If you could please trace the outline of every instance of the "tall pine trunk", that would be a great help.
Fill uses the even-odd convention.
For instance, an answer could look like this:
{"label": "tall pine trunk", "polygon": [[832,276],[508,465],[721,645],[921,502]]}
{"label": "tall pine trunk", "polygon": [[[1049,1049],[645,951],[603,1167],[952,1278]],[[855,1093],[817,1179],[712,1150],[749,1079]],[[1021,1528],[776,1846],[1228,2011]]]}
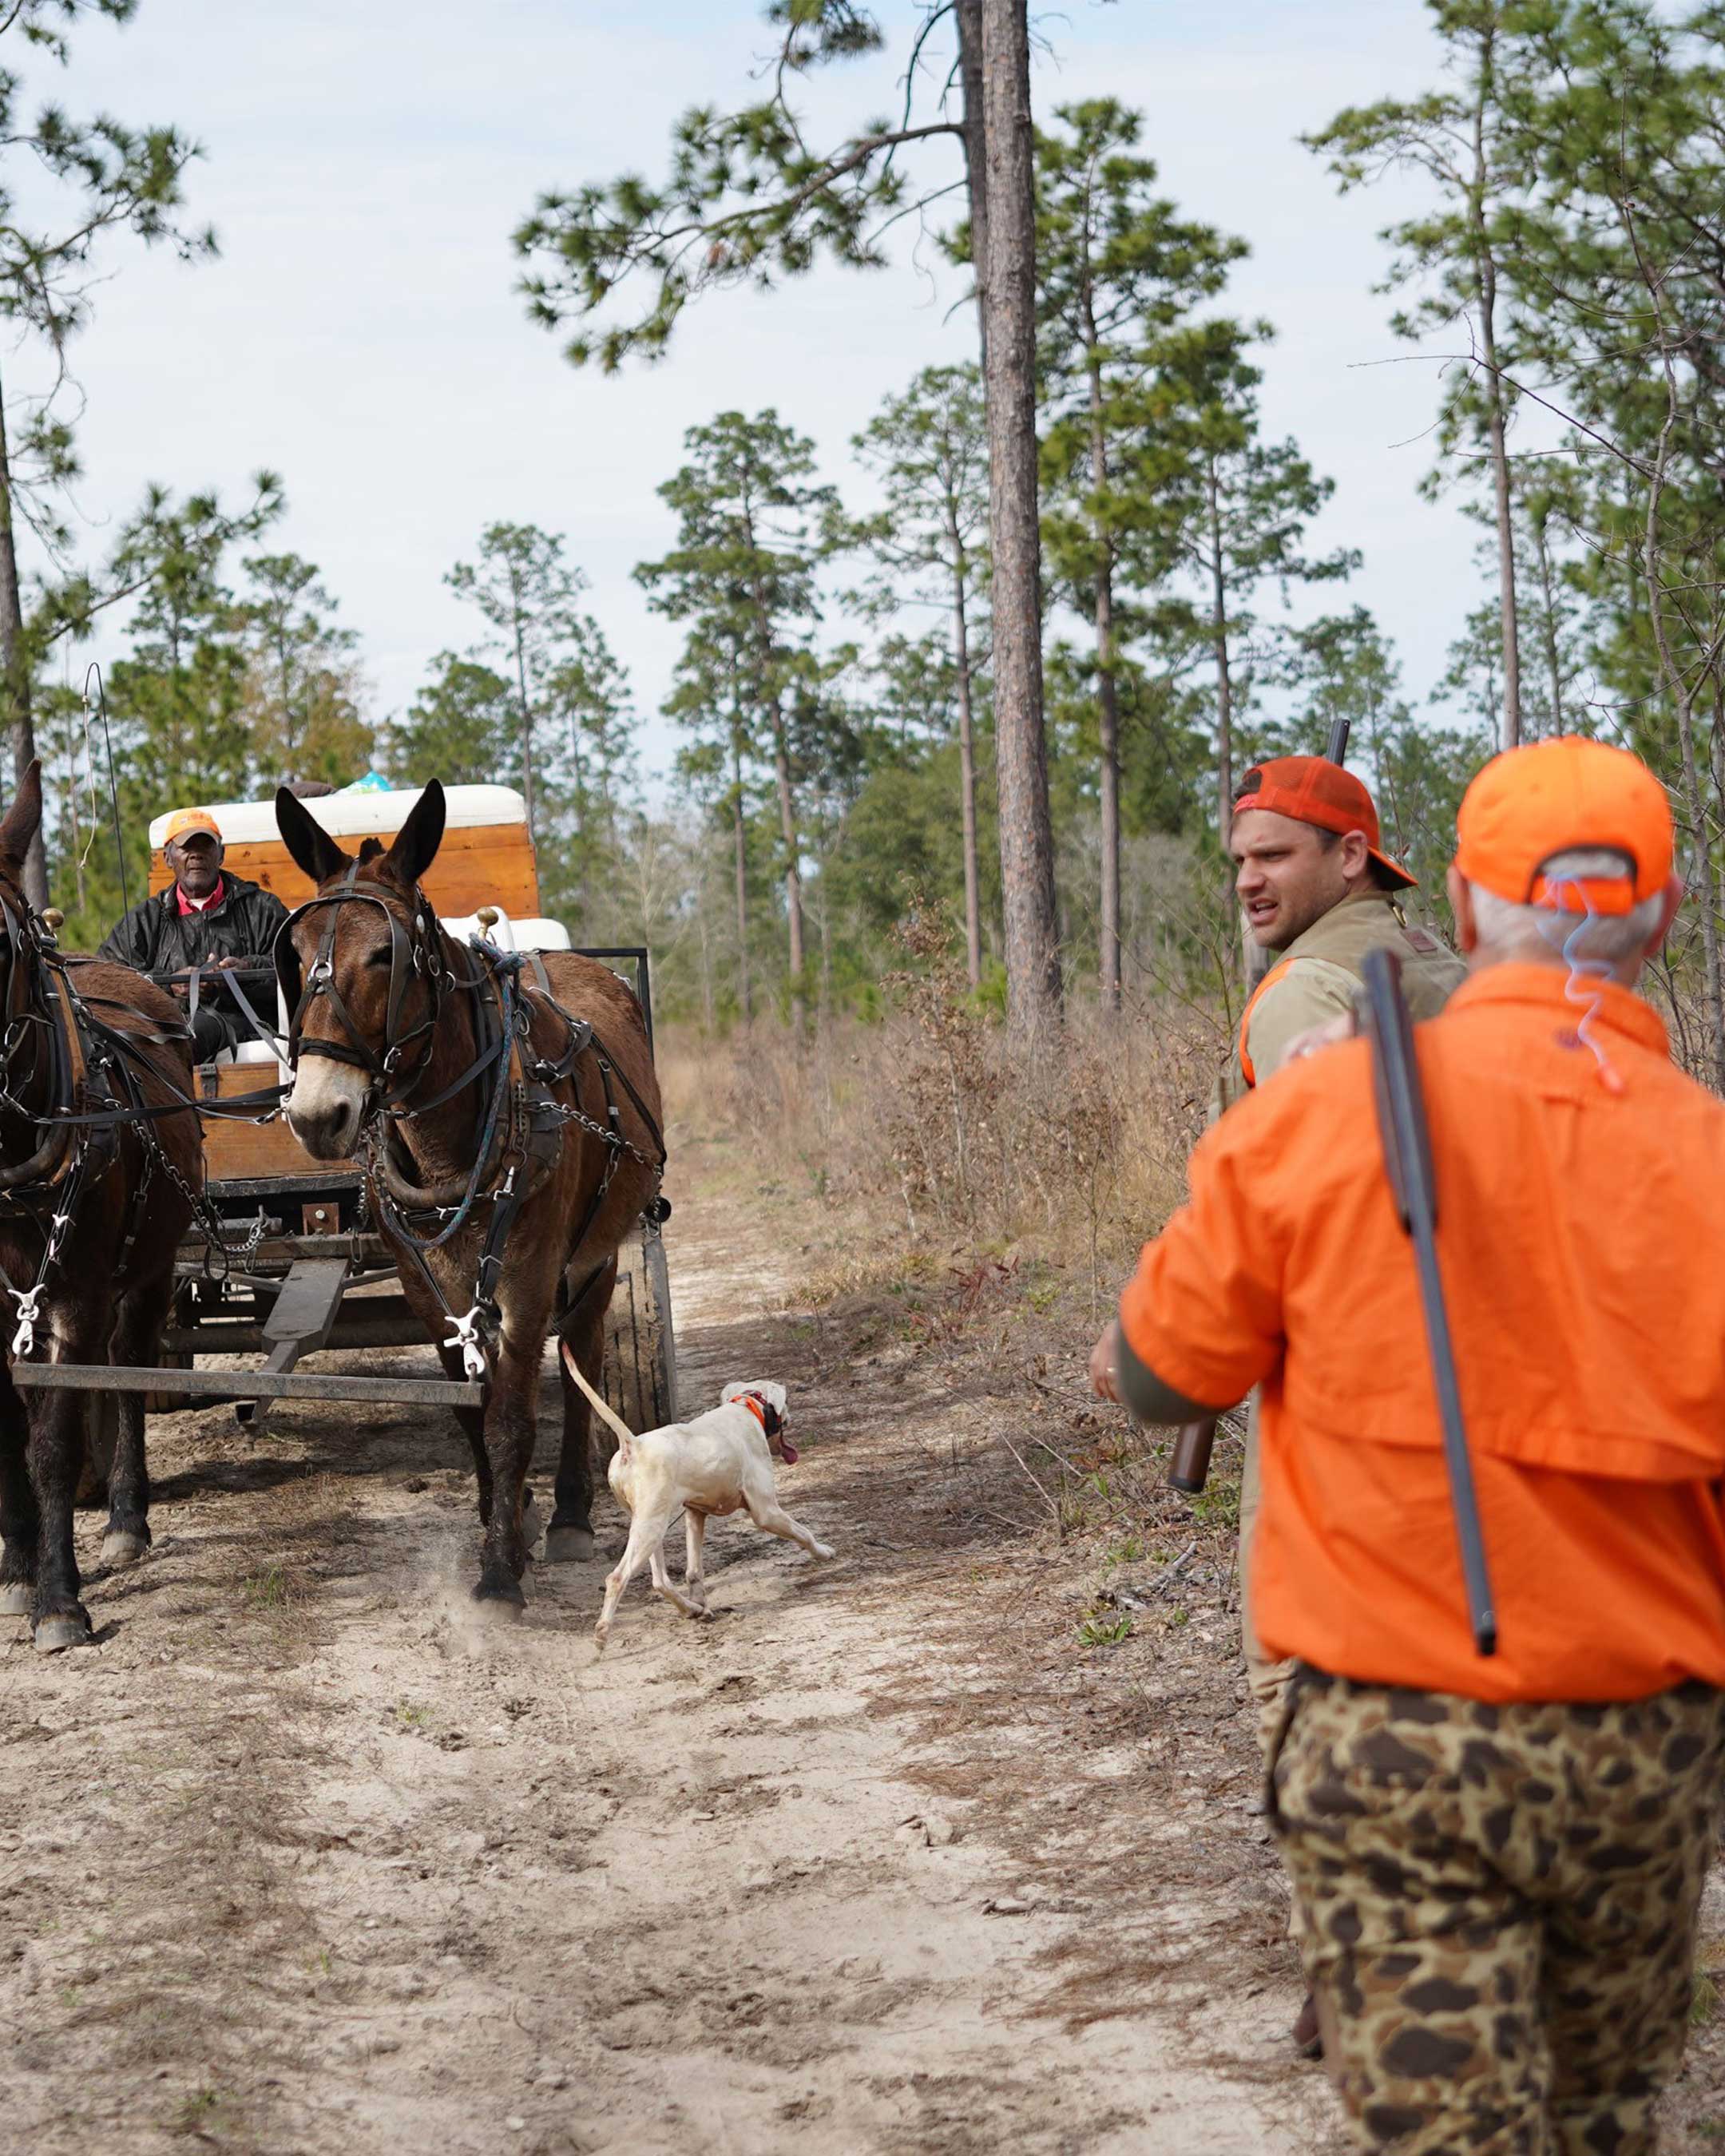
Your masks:
{"label": "tall pine trunk", "polygon": [[962,834],[968,978],[973,991],[981,985],[981,931],[973,706],[968,615],[968,598],[962,543],[955,519],[949,511],[948,531],[953,547],[953,615],[954,654],[957,669],[961,769]]}
{"label": "tall pine trunk", "polygon": [[1553,734],[1561,735],[1565,732],[1561,657],[1551,558],[1546,521],[1543,516],[1532,520],[1540,574],[1545,653],[1552,703]]}
{"label": "tall pine trunk", "polygon": [[1659,326],[1666,373],[1668,405],[1649,486],[1642,550],[1649,616],[1661,674],[1671,701],[1679,737],[1682,778],[1680,793],[1694,859],[1700,865],[1707,895],[1699,909],[1703,956],[1703,992],[1714,1089],[1725,1092],[1725,957],[1722,957],[1718,911],[1713,901],[1712,849],[1695,742],[1694,696],[1690,680],[1672,648],[1666,615],[1661,534],[1662,499],[1671,442],[1679,416],[1678,392],[1661,316]]}
{"label": "tall pine trunk", "polygon": [[1511,485],[1507,449],[1503,390],[1496,341],[1497,267],[1486,223],[1485,202],[1490,176],[1485,146],[1485,117],[1494,89],[1493,31],[1482,33],[1474,121],[1474,183],[1469,199],[1479,285],[1481,357],[1486,376],[1488,449],[1492,473],[1499,568],[1501,629],[1504,675],[1501,748],[1517,746],[1521,737],[1520,664]]}
{"label": "tall pine trunk", "polygon": [[1103,1012],[1118,1013],[1122,999],[1121,906],[1122,901],[1118,688],[1114,671],[1111,578],[1106,568],[1096,584],[1095,625],[1098,668],[1099,807],[1101,826],[1100,958],[1099,991]]}
{"label": "tall pine trunk", "polygon": [[793,1029],[800,1040],[805,1029],[804,973],[804,924],[799,861],[800,844],[796,820],[787,739],[781,702],[774,696],[767,711],[773,737],[775,778],[785,857],[784,887],[786,896]]}
{"label": "tall pine trunk", "polygon": [[733,730],[733,807],[735,900],[737,917],[740,1002],[742,1018],[746,1026],[752,1022],[752,990],[748,942],[747,846],[741,742],[738,734]]}
{"label": "tall pine trunk", "polygon": [[1225,853],[1230,841],[1235,791],[1232,766],[1232,682],[1227,629],[1226,592],[1217,478],[1213,459],[1207,473],[1207,497],[1210,529],[1212,589],[1211,631],[1213,654],[1217,672],[1217,773],[1219,840]]}
{"label": "tall pine trunk", "polygon": [[[1121,1006],[1121,920],[1119,716],[1113,630],[1112,547],[1105,532],[1099,530],[1094,606],[1095,640],[1098,680],[1100,851],[1101,857],[1099,998],[1104,1014],[1117,1013]],[[1102,382],[1095,321],[1087,295],[1085,301],[1093,483],[1099,499],[1108,479]]]}
{"label": "tall pine trunk", "polygon": [[[13,494],[3,397],[0,395],[0,686],[5,696],[7,727],[11,741],[14,788],[20,785],[36,755],[31,694],[31,677],[16,551]],[[49,901],[44,844],[39,829],[31,842],[24,869],[24,896],[39,908]]]}
{"label": "tall pine trunk", "polygon": [[972,254],[978,305],[979,352],[986,372],[988,311],[985,295],[988,237],[988,208],[983,66],[983,0],[955,0],[963,110],[962,126],[970,215]]}
{"label": "tall pine trunk", "polygon": [[532,716],[526,674],[523,618],[518,603],[514,612],[514,642],[516,663],[522,764],[524,809],[531,843],[535,838],[535,797],[532,749]]}
{"label": "tall pine trunk", "polygon": [[1026,0],[981,0],[983,86],[986,141],[986,251],[981,288],[989,462],[997,764],[1005,956],[1010,1022],[1022,1033],[1059,1021],[1062,992],[1043,701],[1035,351],[1035,208]]}

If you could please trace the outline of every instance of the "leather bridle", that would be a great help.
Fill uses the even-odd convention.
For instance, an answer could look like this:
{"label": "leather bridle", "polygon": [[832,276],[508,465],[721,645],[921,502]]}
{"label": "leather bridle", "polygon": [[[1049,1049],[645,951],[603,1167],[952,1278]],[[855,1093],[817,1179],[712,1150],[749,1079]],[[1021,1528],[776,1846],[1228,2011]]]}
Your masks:
{"label": "leather bridle", "polygon": [[[290,1016],[285,1060],[295,1070],[302,1057],[321,1057],[361,1069],[369,1079],[364,1122],[380,1113],[396,1116],[420,1111],[408,1104],[429,1070],[445,988],[457,983],[445,964],[440,927],[429,904],[416,886],[411,932],[399,916],[400,896],[378,882],[360,880],[357,862],[350,866],[336,889],[315,896],[290,914],[276,934],[272,955]],[[376,907],[384,916],[391,937],[389,981],[382,1049],[376,1050],[357,1023],[336,981],[332,952],[342,906],[356,902]],[[320,911],[327,916],[316,956],[302,981],[300,957],[292,941],[296,926]],[[326,1002],[344,1039],[305,1038],[306,1019],[319,1001]],[[425,1015],[410,1026],[403,1023],[408,993],[417,978],[426,989]]]}

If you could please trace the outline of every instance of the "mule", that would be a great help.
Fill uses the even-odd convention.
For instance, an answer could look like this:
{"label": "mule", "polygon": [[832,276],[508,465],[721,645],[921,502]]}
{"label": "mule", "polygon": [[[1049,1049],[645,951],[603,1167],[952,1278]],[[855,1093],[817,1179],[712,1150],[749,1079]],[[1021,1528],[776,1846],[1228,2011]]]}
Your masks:
{"label": "mule", "polygon": [[[644,1015],[635,997],[605,965],[564,952],[526,959],[457,943],[442,927],[419,886],[443,839],[444,789],[431,781],[388,849],[369,839],[351,857],[285,788],[275,803],[280,837],[317,891],[286,923],[278,944],[279,973],[292,1018],[286,1049],[295,1078],[284,1106],[295,1137],[318,1160],[362,1159],[373,1215],[391,1248],[408,1300],[435,1338],[448,1374],[487,1379],[485,1409],[455,1410],[474,1452],[482,1537],[475,1599],[504,1614],[520,1614],[528,1556],[523,1496],[534,1451],[542,1349],[555,1332],[596,1384],[620,1244],[657,1190],[663,1167],[660,1099]],[[589,1408],[559,1360],[564,1419],[547,1561],[591,1559],[593,1480]]]}
{"label": "mule", "polygon": [[[203,1140],[194,1105],[191,1040],[181,1011],[166,992],[127,967],[61,955],[22,892],[24,858],[41,819],[40,767],[33,764],[0,826],[0,1004],[8,1021],[0,1059],[0,1270],[6,1294],[0,1335],[11,1342],[0,1374],[0,1614],[30,1616],[36,1647],[50,1652],[85,1642],[92,1636],[74,1547],[73,1509],[85,1461],[85,1394],[71,1390],[34,1390],[28,1404],[12,1373],[18,1359],[155,1367],[173,1295],[175,1257],[203,1182]],[[116,1568],[139,1560],[151,1544],[142,1394],[121,1394],[100,1562]]]}

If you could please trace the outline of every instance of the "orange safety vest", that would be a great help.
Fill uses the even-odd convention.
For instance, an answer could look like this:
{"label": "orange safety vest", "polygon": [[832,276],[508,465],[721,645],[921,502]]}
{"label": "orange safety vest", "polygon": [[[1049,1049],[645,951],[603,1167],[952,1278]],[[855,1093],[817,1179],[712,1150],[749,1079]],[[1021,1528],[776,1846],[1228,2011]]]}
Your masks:
{"label": "orange safety vest", "polygon": [[1285,973],[1294,962],[1286,957],[1268,972],[1253,992],[1243,1012],[1239,1036],[1238,1057],[1241,1071],[1248,1087],[1255,1087],[1256,1083],[1255,1066],[1247,1048],[1248,1029],[1254,1009],[1268,988]]}

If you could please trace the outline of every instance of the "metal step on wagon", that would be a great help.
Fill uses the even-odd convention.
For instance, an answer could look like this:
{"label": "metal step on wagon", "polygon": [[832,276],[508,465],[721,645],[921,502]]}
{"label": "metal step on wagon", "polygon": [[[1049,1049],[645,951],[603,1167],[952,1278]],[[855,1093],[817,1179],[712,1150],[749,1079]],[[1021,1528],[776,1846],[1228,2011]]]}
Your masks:
{"label": "metal step on wagon", "polygon": [[[421,1408],[480,1404],[484,1385],[388,1369],[367,1375],[302,1370],[302,1358],[321,1350],[380,1350],[435,1344],[399,1291],[396,1265],[369,1215],[359,1170],[316,1161],[299,1146],[282,1115],[264,1122],[206,1118],[207,1199],[224,1227],[225,1261],[194,1224],[179,1253],[175,1306],[164,1341],[164,1389],[148,1401],[152,1410],[232,1403],[240,1420],[255,1428],[277,1399],[393,1403]],[[567,930],[542,914],[535,859],[521,794],[500,785],[447,788],[447,834],[423,884],[444,927],[459,938],[477,934],[505,950],[569,951]],[[649,1429],[675,1419],[675,1360],[667,1262],[659,1219],[644,1215],[619,1253],[619,1273],[606,1327],[603,1390],[633,1429]],[[291,909],[313,893],[278,836],[271,802],[214,806],[232,871],[273,891]],[[418,797],[418,791],[361,788],[305,801],[311,815],[351,850],[368,836],[388,844]],[[197,1070],[199,1096],[233,1108],[290,1081],[272,1045],[257,1040]],[[651,973],[646,948],[619,946],[583,952],[613,967],[640,1001],[652,1044]],[[152,893],[172,880],[162,850],[167,814],[151,825]],[[90,1416],[92,1466],[100,1474],[112,1445],[100,1400]],[[256,1358],[250,1368],[200,1367],[210,1357]],[[107,1390],[91,1370],[91,1390]]]}

